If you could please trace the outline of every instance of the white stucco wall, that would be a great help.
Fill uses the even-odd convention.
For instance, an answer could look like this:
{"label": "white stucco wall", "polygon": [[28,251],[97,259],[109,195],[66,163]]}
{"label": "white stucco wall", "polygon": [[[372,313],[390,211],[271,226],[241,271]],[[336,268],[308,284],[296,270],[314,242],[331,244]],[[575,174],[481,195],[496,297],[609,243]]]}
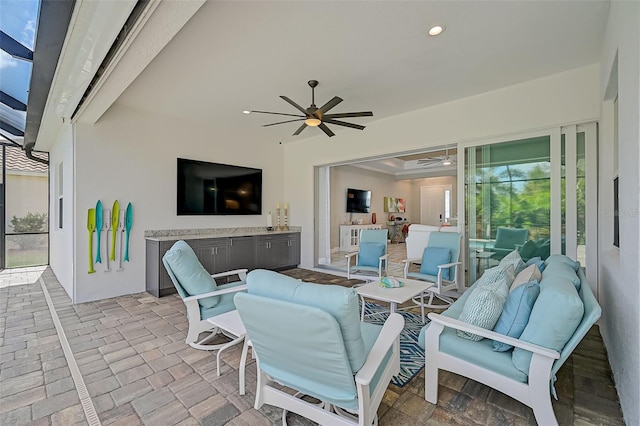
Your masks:
{"label": "white stucco wall", "polygon": [[[224,144],[219,141],[231,141],[228,135],[221,136],[206,123],[181,123],[177,118],[131,109],[116,103],[95,125],[76,124],[76,173],[83,178],[76,180],[76,209],[77,221],[75,242],[77,249],[76,303],[145,291],[145,230],[265,226],[268,209],[282,199],[282,152],[271,144],[237,140]],[[247,216],[176,216],[176,157],[259,168],[263,169],[263,214]],[[117,198],[121,210],[125,209],[128,202],[132,203],[134,215],[130,241],[130,262],[123,264],[125,270],[103,273],[104,265],[96,265],[96,274],[87,274],[88,262],[87,258],[88,240],[86,221],[87,209],[95,207],[97,201],[101,200],[105,209],[110,209]],[[188,129],[189,137],[183,134],[184,129]]]}
{"label": "white stucco wall", "polygon": [[[73,129],[70,124],[65,126],[59,135],[49,154],[50,170],[51,179],[49,183],[50,203],[49,211],[50,265],[58,280],[74,302],[74,266],[76,262],[74,249],[74,172]],[[56,194],[57,174],[60,161],[63,165],[63,193],[64,199],[63,228],[59,229],[57,225],[56,205],[57,201]],[[82,222],[86,227],[86,221]]]}
{"label": "white stucco wall", "polygon": [[508,136],[519,132],[571,123],[595,121],[599,115],[598,64],[582,68],[475,96],[369,123],[364,131],[340,129],[328,144],[325,134],[285,145],[284,156],[284,195],[291,203],[291,223],[302,226],[302,267],[313,267],[314,240],[313,167],[367,157],[379,156],[501,135]]}
{"label": "white stucco wall", "polygon": [[[331,249],[339,249],[339,225],[362,219],[363,224],[371,224],[372,213],[376,213],[376,223],[385,228],[389,213],[384,213],[384,197],[404,198],[409,208],[413,203],[411,199],[411,181],[396,181],[392,175],[368,170],[351,166],[337,166],[331,168]],[[346,188],[372,190],[371,213],[362,214],[356,213],[346,213]],[[402,213],[395,216],[405,217],[406,215]]]}
{"label": "white stucco wall", "polygon": [[[599,151],[599,273],[600,303],[603,309],[601,332],[606,346],[626,424],[631,425],[640,425],[640,318],[639,314],[640,298],[640,178],[638,168],[640,161],[640,134],[639,130],[640,112],[640,2],[612,1],[602,53],[600,82],[602,105]],[[618,109],[619,113],[618,135],[619,145],[618,158],[620,225],[620,249],[613,247],[613,207],[612,184],[614,175],[613,118],[611,111],[611,94],[607,92],[616,55],[617,59]]]}

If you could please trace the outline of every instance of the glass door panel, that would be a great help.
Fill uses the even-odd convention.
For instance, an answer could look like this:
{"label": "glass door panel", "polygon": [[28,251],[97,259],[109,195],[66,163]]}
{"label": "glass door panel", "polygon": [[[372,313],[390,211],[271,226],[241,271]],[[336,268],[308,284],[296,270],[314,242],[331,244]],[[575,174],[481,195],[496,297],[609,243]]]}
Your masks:
{"label": "glass door panel", "polygon": [[467,234],[468,236],[469,282],[474,282],[483,272],[487,268],[496,264],[512,250],[517,249],[525,259],[538,256],[545,258],[549,256],[551,228],[550,219],[551,166],[550,159],[550,136],[545,136],[467,148],[465,165]]}

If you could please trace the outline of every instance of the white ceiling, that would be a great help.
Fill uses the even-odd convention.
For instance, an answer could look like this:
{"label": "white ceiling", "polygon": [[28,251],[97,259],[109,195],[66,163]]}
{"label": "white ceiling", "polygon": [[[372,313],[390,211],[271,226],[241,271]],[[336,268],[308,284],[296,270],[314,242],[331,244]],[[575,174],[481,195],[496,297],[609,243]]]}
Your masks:
{"label": "white ceiling", "polygon": [[[338,1],[259,1],[208,1],[195,15],[118,100],[118,104],[189,122],[208,123],[221,133],[268,142],[291,142],[315,135],[322,130],[308,127],[300,136],[291,136],[300,123],[292,123],[264,128],[260,125],[282,120],[277,116],[240,113],[246,108],[296,114],[296,110],[278,97],[283,94],[305,107],[312,102],[307,80],[317,78],[316,104],[321,105],[337,94],[345,100],[330,112],[373,111],[375,117],[344,119],[360,124],[512,85],[598,62],[608,11],[608,2],[590,1]],[[439,37],[428,37],[425,32],[434,24],[446,24],[446,31]],[[353,129],[329,125],[336,135],[332,140],[345,140]]]}

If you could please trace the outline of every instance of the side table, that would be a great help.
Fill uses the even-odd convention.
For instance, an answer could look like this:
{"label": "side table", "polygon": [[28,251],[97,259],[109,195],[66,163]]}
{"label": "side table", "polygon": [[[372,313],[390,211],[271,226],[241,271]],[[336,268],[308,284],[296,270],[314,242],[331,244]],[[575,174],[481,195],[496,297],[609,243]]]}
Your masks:
{"label": "side table", "polygon": [[239,391],[240,395],[245,395],[245,373],[246,359],[249,342],[245,338],[247,333],[237,310],[233,310],[207,319],[207,321],[235,338],[221,347],[218,351],[216,356],[217,366],[217,375],[220,376],[220,354],[226,349],[245,340],[239,367]]}

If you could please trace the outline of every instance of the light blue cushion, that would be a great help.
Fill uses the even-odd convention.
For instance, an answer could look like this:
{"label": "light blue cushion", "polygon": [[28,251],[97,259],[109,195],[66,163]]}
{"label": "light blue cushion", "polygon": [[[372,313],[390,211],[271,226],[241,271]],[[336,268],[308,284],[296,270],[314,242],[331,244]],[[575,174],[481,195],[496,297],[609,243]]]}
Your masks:
{"label": "light blue cushion", "polygon": [[385,254],[386,245],[378,243],[370,243],[364,242],[360,244],[357,266],[379,267],[379,258]]}
{"label": "light blue cushion", "polygon": [[[527,324],[533,307],[540,292],[540,288],[536,280],[519,286],[514,291],[510,292],[501,314],[494,328],[495,332],[514,338],[519,338]],[[493,347],[495,351],[502,352],[510,350],[513,346],[497,341],[493,341]]]}
{"label": "light blue cushion", "polygon": [[[527,383],[528,376],[515,368],[511,361],[511,352],[497,352],[493,351],[492,340],[486,339],[478,342],[458,337],[454,329],[445,327],[440,336],[439,343],[439,347],[440,351],[484,368],[495,372],[522,383]],[[425,334],[430,324],[428,324],[421,330],[418,342],[421,347],[425,349]]]}
{"label": "light blue cushion", "polygon": [[[583,303],[577,292],[572,280],[562,277],[553,276],[548,273],[549,265],[547,265],[540,286],[540,293],[531,313],[529,321],[522,334],[520,340],[536,344],[551,349],[560,351],[571,337],[582,320],[584,309]],[[516,368],[528,375],[532,353],[519,348],[514,348],[512,360]]]}
{"label": "light blue cushion", "polygon": [[[179,240],[163,255],[163,262],[170,267],[171,271],[185,291],[192,296],[202,294],[216,290],[217,286],[215,281],[198,260],[192,248],[185,242],[185,241]],[[219,296],[215,296],[199,300],[200,307],[208,308],[213,308],[220,300]]]}
{"label": "light blue cushion", "polygon": [[[460,321],[486,329],[491,330],[493,329],[500,316],[509,292],[509,288],[506,279],[503,277],[496,281],[489,283],[485,286],[478,286],[470,295],[467,299],[459,318]],[[475,341],[479,341],[485,338],[481,336],[460,330],[457,331],[458,336]]]}
{"label": "light blue cushion", "polygon": [[272,271],[258,269],[250,272],[247,276],[248,292],[256,295],[319,308],[331,314],[339,324],[349,360],[352,369],[355,373],[361,368],[366,359],[364,342],[361,334],[358,296],[355,289],[332,285],[306,283]]}
{"label": "light blue cushion", "polygon": [[565,255],[559,254],[555,254],[546,258],[545,262],[546,266],[557,262],[562,263],[564,263],[570,266],[575,270],[573,271],[577,271],[580,266],[579,262],[573,260]]}
{"label": "light blue cushion", "polygon": [[[215,306],[211,308],[207,308],[200,306],[201,319],[205,319],[231,311],[236,309],[234,302],[234,297],[236,293],[227,293],[219,296],[220,300]],[[218,286],[219,290],[235,287],[245,284],[244,282],[239,281],[235,282]]]}
{"label": "light blue cushion", "polygon": [[562,278],[571,281],[576,288],[576,290],[579,290],[581,284],[580,279],[573,268],[571,264],[563,262],[553,262],[545,265],[545,271],[543,277],[547,276],[549,277]]}
{"label": "light blue cushion", "polygon": [[[233,298],[260,362],[260,369],[280,383],[326,402],[350,409],[357,409],[358,405],[357,393],[353,377],[355,373],[351,368],[340,326],[333,315],[325,310],[312,306],[253,294],[249,283],[249,293],[237,293]],[[355,322],[359,334],[360,332],[359,317]],[[268,281],[264,287],[268,287]]]}
{"label": "light blue cushion", "polygon": [[[420,273],[428,275],[438,275],[439,270],[438,265],[450,263],[451,259],[451,248],[433,247],[426,247],[423,252],[421,268],[420,269]],[[442,270],[442,278],[448,280],[449,280],[449,267]]]}

